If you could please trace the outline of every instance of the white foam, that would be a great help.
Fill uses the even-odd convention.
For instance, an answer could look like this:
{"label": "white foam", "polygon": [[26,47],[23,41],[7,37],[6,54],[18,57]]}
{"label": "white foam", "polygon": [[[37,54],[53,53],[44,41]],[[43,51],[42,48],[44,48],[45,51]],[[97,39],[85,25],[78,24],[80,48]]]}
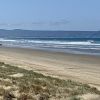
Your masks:
{"label": "white foam", "polygon": [[44,47],[51,48],[64,49],[68,49],[66,48],[71,49],[89,49],[100,50],[100,43],[98,44],[93,41],[92,42],[90,41],[65,41],[51,40],[53,41],[49,40],[33,40],[19,39],[13,40],[15,39],[8,39],[0,38],[0,42],[1,42],[5,45],[15,46],[19,46],[26,47],[24,46],[28,47],[26,46],[31,47],[42,47],[46,48]]}
{"label": "white foam", "polygon": [[16,40],[8,39],[6,39],[0,38],[0,41],[4,42],[2,41],[8,42],[6,41],[10,42],[8,41],[12,42],[16,42]]}
{"label": "white foam", "polygon": [[72,45],[90,45],[94,44],[89,41],[85,41],[81,42],[80,41],[74,42],[70,41],[72,42],[64,41],[58,41],[52,40],[54,41],[46,40],[19,40],[19,42],[21,42],[25,43],[23,42],[28,43],[34,43],[43,44],[41,43],[46,44],[64,44],[65,46],[65,44],[69,45],[67,44]]}

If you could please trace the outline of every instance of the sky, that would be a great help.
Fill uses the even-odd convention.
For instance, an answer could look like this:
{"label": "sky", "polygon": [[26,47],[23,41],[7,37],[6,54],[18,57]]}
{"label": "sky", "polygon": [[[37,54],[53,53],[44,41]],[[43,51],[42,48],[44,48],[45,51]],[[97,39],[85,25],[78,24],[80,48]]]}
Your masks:
{"label": "sky", "polygon": [[78,30],[85,31],[90,30],[88,31],[96,30],[100,30],[100,0],[0,0],[0,29],[19,29],[38,30]]}

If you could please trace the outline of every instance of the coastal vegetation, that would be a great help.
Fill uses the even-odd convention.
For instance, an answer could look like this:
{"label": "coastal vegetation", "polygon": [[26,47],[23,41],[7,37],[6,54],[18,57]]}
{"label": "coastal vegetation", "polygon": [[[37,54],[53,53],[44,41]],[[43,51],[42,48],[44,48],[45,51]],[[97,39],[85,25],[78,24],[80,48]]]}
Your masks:
{"label": "coastal vegetation", "polygon": [[83,95],[88,94],[100,95],[100,91],[97,88],[89,86],[88,84],[84,84],[79,82],[77,82],[70,80],[66,80],[55,78],[56,77],[46,76],[45,75],[32,71],[34,70],[28,70],[20,68],[16,66],[14,66],[0,62],[0,100],[85,100],[82,97]]}

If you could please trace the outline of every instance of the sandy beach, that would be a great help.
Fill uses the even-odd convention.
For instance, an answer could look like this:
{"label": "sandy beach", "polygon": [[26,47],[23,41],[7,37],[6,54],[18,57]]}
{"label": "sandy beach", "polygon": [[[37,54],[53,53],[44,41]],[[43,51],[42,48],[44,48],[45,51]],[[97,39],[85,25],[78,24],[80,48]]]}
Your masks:
{"label": "sandy beach", "polygon": [[94,85],[100,86],[100,58],[99,56],[83,55],[70,54],[64,53],[54,52],[39,50],[28,49],[22,48],[16,48],[4,47],[0,47],[0,61],[3,62],[8,63],[6,64],[16,65],[23,68],[30,70],[33,70],[37,72],[43,73],[43,74],[55,76],[61,78],[67,79],[71,79],[77,81],[83,82]]}

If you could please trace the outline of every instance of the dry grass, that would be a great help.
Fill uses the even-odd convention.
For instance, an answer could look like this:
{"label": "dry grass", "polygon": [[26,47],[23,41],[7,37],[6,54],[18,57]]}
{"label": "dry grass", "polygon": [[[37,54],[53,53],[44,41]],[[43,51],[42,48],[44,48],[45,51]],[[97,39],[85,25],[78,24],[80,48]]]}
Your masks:
{"label": "dry grass", "polygon": [[[91,94],[96,94],[100,95],[100,91],[93,87],[88,86],[90,85],[79,83],[80,82],[76,82],[69,80],[63,80],[56,78],[48,76],[44,76],[43,74],[37,73],[32,70],[27,70],[6,64],[2,62],[0,62],[0,95],[3,99],[4,100],[6,99],[4,98],[11,98],[10,100],[13,98],[17,98],[17,100],[53,100],[54,97],[54,100],[80,100],[82,99],[77,97],[80,96],[84,94],[93,93]],[[20,77],[10,77],[16,74],[17,76],[17,73],[21,73],[24,75]],[[10,89],[8,88],[9,86],[11,87]],[[6,81],[9,80],[11,81]],[[7,87],[5,88],[2,87]]]}

